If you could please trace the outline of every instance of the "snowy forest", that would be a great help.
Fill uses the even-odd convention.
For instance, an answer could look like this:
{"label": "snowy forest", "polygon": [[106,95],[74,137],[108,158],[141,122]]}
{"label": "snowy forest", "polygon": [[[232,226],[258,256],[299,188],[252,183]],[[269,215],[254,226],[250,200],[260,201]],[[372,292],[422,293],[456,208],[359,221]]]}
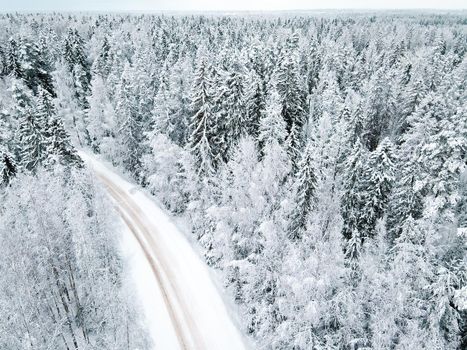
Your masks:
{"label": "snowy forest", "polygon": [[467,19],[465,12],[437,14],[412,12],[330,13],[317,14],[238,15],[0,14],[0,349],[141,349],[151,348],[135,301],[130,298],[115,233],[117,213],[77,151],[90,150],[113,164],[161,202],[196,244],[200,253],[219,278],[238,317],[241,330],[257,349],[467,349]]}

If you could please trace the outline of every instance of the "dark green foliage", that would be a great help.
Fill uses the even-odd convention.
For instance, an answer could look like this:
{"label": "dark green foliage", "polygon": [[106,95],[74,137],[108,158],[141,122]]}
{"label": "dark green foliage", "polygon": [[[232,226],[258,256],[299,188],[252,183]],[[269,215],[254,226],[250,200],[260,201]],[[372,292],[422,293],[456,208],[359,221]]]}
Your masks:
{"label": "dark green foliage", "polygon": [[69,29],[64,44],[64,57],[69,69],[73,76],[73,79],[76,91],[76,96],[79,103],[82,108],[87,108],[87,97],[90,92],[91,73],[90,68],[84,49],[84,42],[77,30]]}
{"label": "dark green foliage", "polygon": [[290,218],[289,237],[293,240],[301,238],[306,229],[306,222],[309,214],[313,209],[315,201],[315,195],[317,184],[317,171],[313,153],[313,147],[311,143],[306,146],[302,157],[298,165],[298,169],[295,194],[295,204]]}
{"label": "dark green foliage", "polygon": [[17,41],[12,38],[11,38],[9,42],[8,50],[7,55],[7,73],[12,75],[13,76],[18,79],[23,77],[23,73],[20,61],[19,54],[19,50],[18,46]]}
{"label": "dark green foliage", "polygon": [[83,163],[77,152],[71,142],[69,135],[66,131],[61,120],[55,116],[50,119],[47,125],[47,145],[48,157],[52,160],[57,159],[60,164],[70,166],[82,167]]}
{"label": "dark green foliage", "polygon": [[345,238],[350,239],[354,231],[358,231],[362,238],[374,236],[377,220],[382,218],[385,213],[394,180],[394,163],[395,159],[393,154],[392,143],[386,138],[377,149],[369,154],[368,158],[365,157],[365,152],[362,145],[358,142],[355,147],[345,166],[347,176],[344,181],[344,192],[341,205],[344,222],[343,234]]}
{"label": "dark green foliage", "polygon": [[0,151],[0,187],[5,187],[9,185],[12,180],[16,175],[18,173],[18,169],[12,155],[5,150]]}
{"label": "dark green foliage", "polygon": [[223,147],[222,142],[226,141],[220,138],[217,132],[218,127],[213,109],[212,84],[209,68],[206,61],[206,58],[202,57],[199,62],[195,75],[192,90],[191,104],[194,114],[191,120],[191,134],[189,142],[190,149],[195,158],[198,170],[200,175],[208,175],[213,173],[217,166],[220,158],[220,151]]}
{"label": "dark green foliage", "polygon": [[21,72],[18,76],[23,79],[26,85],[36,94],[40,88],[44,89],[53,96],[55,96],[51,74],[51,67],[48,65],[45,52],[41,52],[38,43],[32,42],[25,38],[20,38],[19,57],[21,64]]}

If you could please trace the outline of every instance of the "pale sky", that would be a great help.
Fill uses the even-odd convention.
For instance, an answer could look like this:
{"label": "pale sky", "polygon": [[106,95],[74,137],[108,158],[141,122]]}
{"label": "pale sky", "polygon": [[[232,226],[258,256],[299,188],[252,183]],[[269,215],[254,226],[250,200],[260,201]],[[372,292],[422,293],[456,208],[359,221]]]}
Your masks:
{"label": "pale sky", "polygon": [[243,10],[250,11],[313,9],[411,9],[465,9],[467,5],[467,0],[346,0],[227,0],[125,0],[0,0],[0,12],[21,11],[142,11],[146,12],[169,11],[239,11]]}

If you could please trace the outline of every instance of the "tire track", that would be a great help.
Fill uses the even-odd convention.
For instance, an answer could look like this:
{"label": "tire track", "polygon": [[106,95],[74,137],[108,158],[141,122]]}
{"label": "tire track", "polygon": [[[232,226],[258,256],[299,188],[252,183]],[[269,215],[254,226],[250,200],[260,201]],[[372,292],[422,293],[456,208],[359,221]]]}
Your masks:
{"label": "tire track", "polygon": [[[159,284],[162,294],[165,303],[180,345],[183,350],[188,350],[192,349],[201,350],[205,348],[199,332],[186,304],[177,291],[173,274],[168,267],[167,263],[163,261],[162,254],[157,254],[158,248],[151,231],[156,231],[152,225],[147,223],[147,219],[145,215],[138,206],[130,202],[132,200],[124,192],[112,184],[112,182],[102,174],[96,173],[107,188],[110,194],[118,205],[117,208],[123,219],[137,240],[143,251]],[[180,316],[177,312],[175,305],[179,306]],[[163,277],[164,272],[168,283],[167,284]],[[140,234],[143,236],[147,244],[143,240]],[[154,254],[149,251],[151,247]]]}

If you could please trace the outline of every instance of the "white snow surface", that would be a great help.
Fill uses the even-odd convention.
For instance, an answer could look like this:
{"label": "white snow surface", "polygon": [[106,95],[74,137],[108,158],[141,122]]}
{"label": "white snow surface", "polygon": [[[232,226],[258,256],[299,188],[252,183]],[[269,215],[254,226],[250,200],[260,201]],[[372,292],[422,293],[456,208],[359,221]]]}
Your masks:
{"label": "white snow surface", "polygon": [[132,291],[136,289],[137,304],[143,308],[144,314],[144,323],[148,331],[152,341],[154,349],[180,349],[178,341],[172,326],[170,317],[166,309],[159,285],[144,254],[140,245],[131,231],[122,220],[122,233],[121,246],[126,265],[130,274],[129,281],[133,286]]}
{"label": "white snow surface", "polygon": [[[104,184],[110,194],[119,192],[120,200],[114,198],[115,203],[126,223],[122,240],[124,256],[128,260],[140,303],[143,307],[149,331],[154,340],[155,349],[192,349],[237,350],[248,349],[247,341],[235,325],[222,297],[222,291],[218,289],[206,264],[197,254],[190,244],[164,211],[147,195],[137,186],[127,181],[120,176],[108,165],[87,153],[80,151],[80,155]],[[150,258],[157,267],[157,274],[151,266]]]}

